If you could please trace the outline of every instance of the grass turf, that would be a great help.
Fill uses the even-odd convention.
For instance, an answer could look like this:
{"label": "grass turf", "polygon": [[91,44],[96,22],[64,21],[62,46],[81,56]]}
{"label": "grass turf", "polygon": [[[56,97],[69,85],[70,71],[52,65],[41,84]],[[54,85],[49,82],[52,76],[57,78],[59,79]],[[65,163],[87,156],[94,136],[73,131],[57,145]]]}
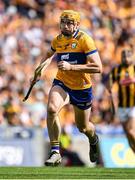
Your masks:
{"label": "grass turf", "polygon": [[121,168],[116,169],[106,168],[99,168],[73,167],[0,167],[0,179],[135,179],[135,169],[129,169]]}

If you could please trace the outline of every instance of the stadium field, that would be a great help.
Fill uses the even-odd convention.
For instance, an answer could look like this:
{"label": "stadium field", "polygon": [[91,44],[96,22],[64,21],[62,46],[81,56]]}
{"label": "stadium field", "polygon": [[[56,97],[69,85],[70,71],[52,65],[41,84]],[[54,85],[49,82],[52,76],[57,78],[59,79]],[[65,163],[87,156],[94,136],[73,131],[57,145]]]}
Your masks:
{"label": "stadium field", "polygon": [[1,167],[0,170],[0,179],[135,179],[135,169],[130,169],[124,168],[119,169],[103,168],[89,168],[83,167],[85,168],[77,167],[53,167]]}

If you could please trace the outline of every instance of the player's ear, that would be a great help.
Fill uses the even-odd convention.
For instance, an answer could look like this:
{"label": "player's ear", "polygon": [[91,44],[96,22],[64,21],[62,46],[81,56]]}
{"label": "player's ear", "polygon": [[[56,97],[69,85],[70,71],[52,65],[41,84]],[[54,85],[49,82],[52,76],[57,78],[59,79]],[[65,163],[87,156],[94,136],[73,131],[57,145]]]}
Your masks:
{"label": "player's ear", "polygon": [[61,29],[61,21],[59,24],[59,28]]}

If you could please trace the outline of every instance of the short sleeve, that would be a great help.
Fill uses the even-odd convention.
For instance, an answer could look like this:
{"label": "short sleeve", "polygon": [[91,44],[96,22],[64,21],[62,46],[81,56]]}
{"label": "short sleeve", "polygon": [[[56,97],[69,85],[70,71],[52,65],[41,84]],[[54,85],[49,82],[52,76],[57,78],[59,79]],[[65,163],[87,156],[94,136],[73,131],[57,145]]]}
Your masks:
{"label": "short sleeve", "polygon": [[82,38],[82,42],[81,40],[82,44],[82,48],[85,54],[88,55],[92,54],[98,51],[97,50],[97,49],[95,45],[94,41],[89,35],[85,34],[84,35]]}

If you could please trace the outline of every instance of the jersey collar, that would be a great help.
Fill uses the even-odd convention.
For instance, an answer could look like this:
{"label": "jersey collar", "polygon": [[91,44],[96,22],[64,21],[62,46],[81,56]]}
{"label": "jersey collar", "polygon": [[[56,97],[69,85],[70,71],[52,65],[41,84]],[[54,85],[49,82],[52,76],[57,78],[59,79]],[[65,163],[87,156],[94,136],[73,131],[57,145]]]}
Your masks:
{"label": "jersey collar", "polygon": [[78,34],[79,30],[79,29],[73,34],[73,38],[76,38]]}

